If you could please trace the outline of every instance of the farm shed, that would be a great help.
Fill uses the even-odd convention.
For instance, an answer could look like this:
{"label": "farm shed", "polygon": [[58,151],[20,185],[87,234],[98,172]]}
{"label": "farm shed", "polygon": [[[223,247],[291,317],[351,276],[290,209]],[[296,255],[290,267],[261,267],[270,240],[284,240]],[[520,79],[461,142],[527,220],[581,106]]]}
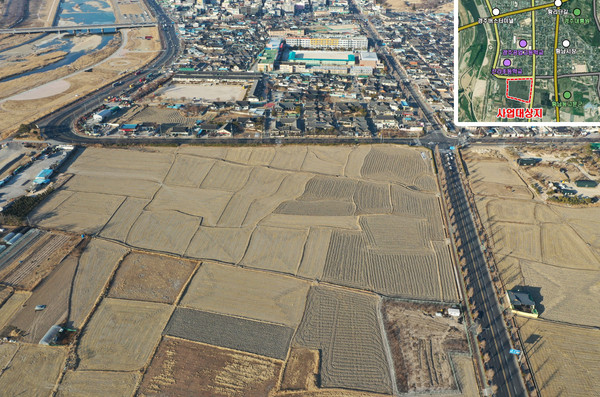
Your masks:
{"label": "farm shed", "polygon": [[577,180],[576,179],[575,184],[577,187],[592,188],[596,187],[598,184],[598,182],[591,180]]}
{"label": "farm shed", "polygon": [[63,328],[58,325],[53,325],[46,333],[40,341],[39,344],[44,345],[50,345],[55,344],[61,332],[63,332]]}
{"label": "farm shed", "polygon": [[529,166],[539,164],[537,163],[541,162],[541,159],[537,158],[521,158],[517,159],[517,164],[520,166]]}
{"label": "farm shed", "polygon": [[508,291],[508,296],[511,304],[511,308],[513,312],[518,312],[524,314],[528,316],[538,317],[538,313],[535,307],[535,302],[531,298],[529,294],[525,292],[515,291]]}

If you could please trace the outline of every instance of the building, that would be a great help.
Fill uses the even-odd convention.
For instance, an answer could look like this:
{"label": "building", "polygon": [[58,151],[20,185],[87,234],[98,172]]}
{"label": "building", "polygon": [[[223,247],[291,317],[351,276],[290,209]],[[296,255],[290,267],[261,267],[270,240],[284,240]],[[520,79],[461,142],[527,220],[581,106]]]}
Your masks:
{"label": "building", "polygon": [[525,292],[511,290],[507,292],[511,307],[512,312],[529,317],[538,318],[538,313],[535,307],[535,302],[531,298],[529,294]]}
{"label": "building", "polygon": [[595,188],[598,184],[598,182],[591,180],[577,180],[576,179],[575,184],[577,187],[588,188]]}
{"label": "building", "polygon": [[368,38],[365,36],[341,35],[319,35],[314,37],[304,36],[293,36],[285,38],[287,44],[293,47],[312,49],[340,49],[363,50],[368,49]]}
{"label": "building", "polygon": [[340,65],[353,66],[356,62],[354,54],[350,52],[334,51],[289,51],[288,62],[305,64],[310,66],[321,65]]}
{"label": "building", "polygon": [[377,55],[375,52],[368,52],[364,51],[359,53],[359,66],[369,67],[376,68],[381,65],[380,64]]}
{"label": "building", "polygon": [[280,38],[274,37],[270,39],[266,46],[266,49],[269,50],[278,50],[282,42],[282,39]]}
{"label": "building", "polygon": [[520,158],[518,159],[517,160],[517,164],[520,166],[532,166],[537,164],[542,161],[542,159],[536,158]]}
{"label": "building", "polygon": [[36,176],[33,182],[34,185],[41,185],[46,184],[50,182],[50,178],[53,173],[53,169],[44,169]]}
{"label": "building", "polygon": [[119,132],[124,133],[129,133],[136,132],[138,129],[139,124],[124,124],[119,128]]}
{"label": "building", "polygon": [[97,122],[102,122],[109,118],[120,109],[118,106],[114,106],[114,107],[106,109],[103,110],[93,115],[93,120]]}
{"label": "building", "polygon": [[278,49],[266,49],[259,57],[259,61],[257,65],[257,72],[269,72],[274,70],[274,65],[278,55]]}
{"label": "building", "polygon": [[56,343],[58,339],[58,338],[63,331],[63,328],[58,325],[53,325],[39,342],[39,344],[44,345],[52,345]]}

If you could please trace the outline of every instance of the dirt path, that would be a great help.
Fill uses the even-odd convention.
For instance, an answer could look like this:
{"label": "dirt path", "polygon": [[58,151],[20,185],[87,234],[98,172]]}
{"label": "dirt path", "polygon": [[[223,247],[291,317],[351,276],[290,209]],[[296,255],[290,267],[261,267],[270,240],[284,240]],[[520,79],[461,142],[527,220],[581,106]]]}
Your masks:
{"label": "dirt path", "polygon": [[377,321],[379,325],[381,333],[384,350],[388,363],[392,385],[393,396],[400,395],[397,384],[397,379],[394,366],[393,356],[390,347],[386,331],[382,314],[382,299],[383,298],[379,297],[377,307]]}

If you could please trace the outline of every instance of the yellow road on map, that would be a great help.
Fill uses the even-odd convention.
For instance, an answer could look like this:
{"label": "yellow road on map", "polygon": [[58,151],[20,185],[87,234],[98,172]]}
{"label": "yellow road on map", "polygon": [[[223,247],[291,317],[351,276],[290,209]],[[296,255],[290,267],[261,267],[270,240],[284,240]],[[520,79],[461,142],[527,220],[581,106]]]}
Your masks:
{"label": "yellow road on map", "polygon": [[[527,8],[508,12],[491,17],[494,20],[502,18],[509,16],[518,14],[537,10],[551,7],[555,7],[554,1],[551,3],[545,4]],[[478,21],[462,26],[457,30],[461,31],[465,29],[470,28],[481,24]],[[567,1],[569,0],[564,0],[563,3]]]}

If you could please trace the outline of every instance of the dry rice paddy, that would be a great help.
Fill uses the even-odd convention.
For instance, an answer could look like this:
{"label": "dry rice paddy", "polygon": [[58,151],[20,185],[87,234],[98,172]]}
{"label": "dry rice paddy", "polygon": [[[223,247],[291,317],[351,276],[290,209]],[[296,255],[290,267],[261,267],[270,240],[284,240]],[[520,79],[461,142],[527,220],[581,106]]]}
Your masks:
{"label": "dry rice paddy", "polygon": [[151,255],[138,252],[132,252],[122,261],[114,277],[108,296],[118,298],[163,303],[174,303],[197,264],[196,262],[160,255]]}
{"label": "dry rice paddy", "polygon": [[600,215],[599,208],[570,208],[546,203],[539,199],[526,198],[517,192],[498,199],[495,194],[478,188],[479,183],[509,183],[516,187],[519,179],[522,188],[527,188],[517,173],[534,172],[537,167],[530,167],[525,170],[517,167],[515,161],[488,160],[480,154],[472,152],[465,156],[471,174],[470,179],[477,201],[478,210],[491,238],[498,265],[503,281],[509,289],[519,286],[529,291],[536,301],[541,318],[563,321],[577,324],[600,325],[600,321],[588,314],[592,307],[590,303],[600,300],[600,290],[597,286],[600,279],[600,229],[594,220]]}
{"label": "dry rice paddy", "polygon": [[311,349],[321,349],[321,366],[320,371],[322,388],[339,387],[385,393],[392,393],[392,383],[388,359],[384,349],[381,329],[377,323],[378,299],[375,295],[362,294],[326,287],[314,287],[310,289],[306,311],[301,324],[295,336],[294,344]]}
{"label": "dry rice paddy", "polygon": [[62,348],[50,347],[46,346],[22,344],[14,352],[8,362],[0,376],[0,388],[3,394],[9,396],[16,396],[20,395],[33,396],[46,396],[50,395],[56,383],[59,374],[67,354],[66,350]]}
{"label": "dry rice paddy", "polygon": [[102,302],[86,327],[77,350],[80,361],[78,369],[88,370],[137,371],[147,362],[160,338],[160,334],[172,311],[171,307],[164,304],[105,298]]}
{"label": "dry rice paddy", "polygon": [[79,260],[78,268],[74,278],[70,303],[70,315],[69,320],[72,321],[74,326],[79,328],[85,321],[95,306],[99,296],[104,289],[107,288],[109,280],[121,258],[129,251],[126,248],[118,244],[98,239],[93,239],[87,246]]}
{"label": "dry rice paddy", "polygon": [[281,361],[270,359],[228,349],[220,348],[204,344],[187,341],[175,338],[165,337],[162,341],[145,375],[139,392],[139,396],[179,396],[188,395],[212,397],[220,396],[227,397],[266,396],[275,386],[281,370]]}
{"label": "dry rice paddy", "polygon": [[[539,319],[519,319],[525,349],[542,395],[556,396],[560,395],[579,396],[593,395],[600,387],[593,372],[598,370],[598,330],[579,326],[600,326],[600,320],[595,315],[600,295],[600,224],[600,211],[597,207],[573,208],[546,203],[529,192],[524,180],[559,178],[558,170],[542,166],[518,167],[514,161],[491,160],[472,150],[465,157],[470,171],[470,182],[476,197],[478,210],[490,237],[501,277],[507,288],[519,287],[530,294],[540,315]],[[503,189],[489,189],[492,184]]]}
{"label": "dry rice paddy", "polygon": [[202,310],[221,313],[270,322],[293,327],[297,326],[301,319],[309,286],[307,282],[295,278],[248,269],[239,269],[229,266],[205,263],[200,268],[192,280],[181,302],[181,306]]}
{"label": "dry rice paddy", "polygon": [[600,333],[598,329],[585,328],[531,319],[520,319],[519,323],[523,340],[525,344],[525,352],[530,360],[541,394],[551,396],[563,396],[585,397],[595,395],[600,388],[600,378],[596,375],[600,366],[600,347],[598,343]]}
{"label": "dry rice paddy", "polygon": [[108,390],[110,390],[110,394],[116,396],[123,396],[132,395],[141,375],[130,372],[102,371],[68,371],[63,378],[59,387],[57,397],[99,397],[106,396]]}
{"label": "dry rice paddy", "polygon": [[[67,372],[59,389],[59,395],[95,393],[103,388],[108,371],[116,371],[119,386],[126,395],[137,380],[124,373],[144,373],[139,395],[185,394],[192,386],[195,395],[287,395],[301,389],[309,395],[332,396],[392,393],[396,379],[379,307],[381,296],[454,302],[459,299],[429,151],[390,145],[321,147],[313,146],[239,148],[201,147],[114,149],[86,148],[67,170],[75,176],[37,208],[29,220],[44,227],[97,234],[76,264],[69,320],[82,329],[76,349],[77,367]],[[286,376],[279,375],[289,355]],[[86,375],[94,372],[89,384],[83,384]]]}

